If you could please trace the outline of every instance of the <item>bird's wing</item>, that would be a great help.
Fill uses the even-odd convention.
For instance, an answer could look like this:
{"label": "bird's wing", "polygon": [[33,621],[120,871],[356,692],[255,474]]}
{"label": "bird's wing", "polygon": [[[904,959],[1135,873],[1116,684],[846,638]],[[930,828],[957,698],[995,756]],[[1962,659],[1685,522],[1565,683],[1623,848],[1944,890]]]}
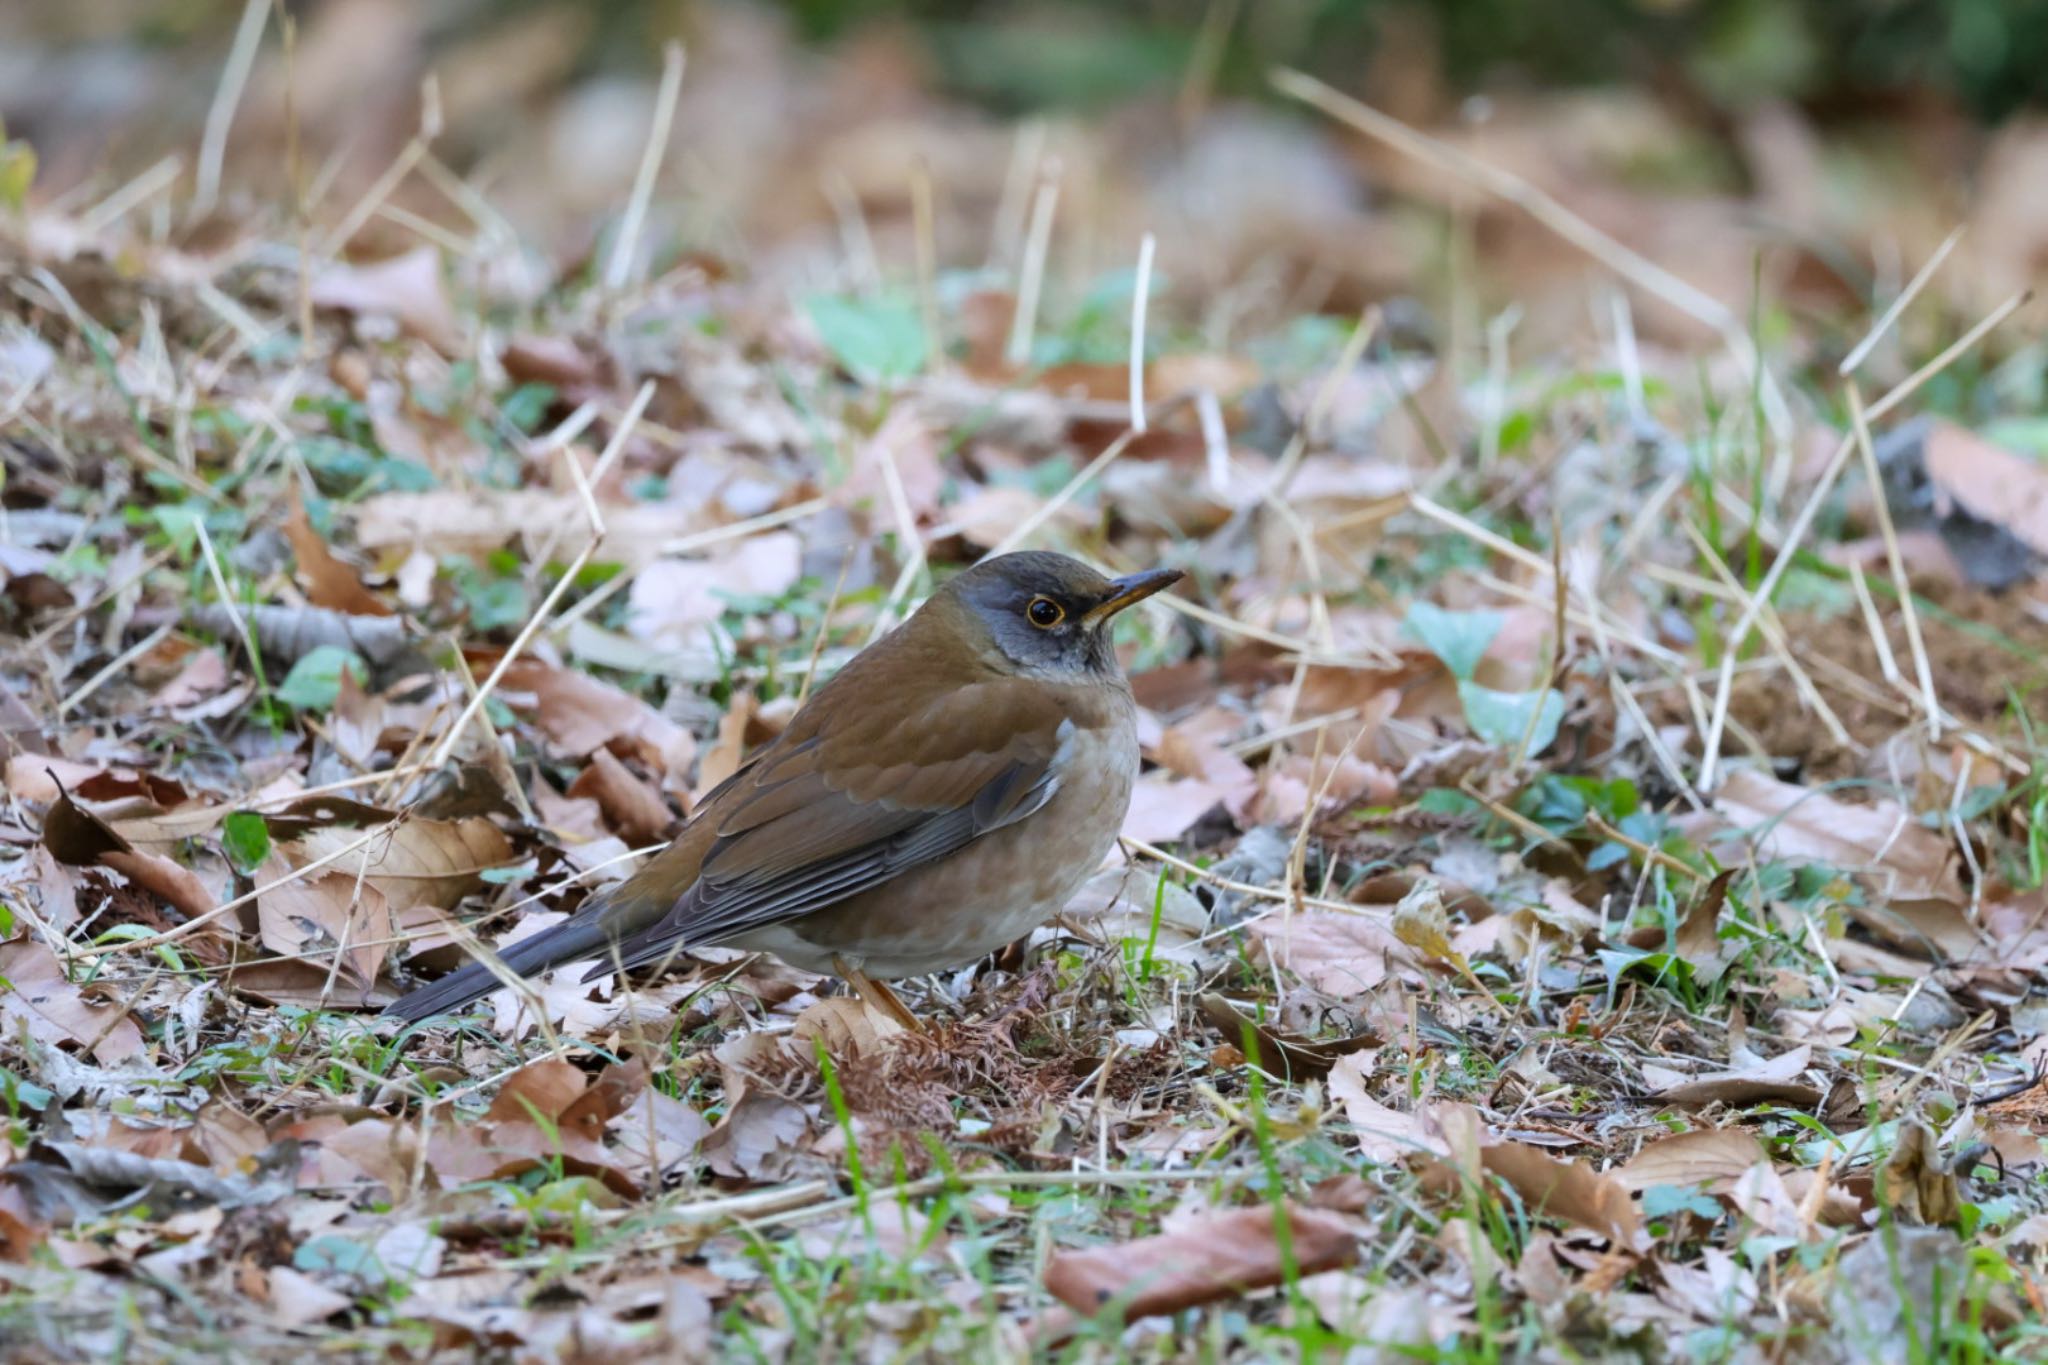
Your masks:
{"label": "bird's wing", "polygon": [[656,962],[683,944],[713,944],[759,926],[801,917],[888,881],[909,869],[947,856],[981,835],[1030,816],[1050,800],[1058,786],[1063,748],[1075,727],[1056,689],[999,678],[928,694],[904,709],[866,704],[858,721],[842,712],[834,723],[787,734],[698,813],[716,827],[695,883],[659,921],[617,943],[617,957],[597,970]]}

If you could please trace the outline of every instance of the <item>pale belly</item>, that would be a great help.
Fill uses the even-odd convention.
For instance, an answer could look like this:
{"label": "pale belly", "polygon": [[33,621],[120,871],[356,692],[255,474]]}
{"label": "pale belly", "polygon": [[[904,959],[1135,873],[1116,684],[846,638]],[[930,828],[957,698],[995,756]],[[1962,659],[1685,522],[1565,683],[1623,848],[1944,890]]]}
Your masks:
{"label": "pale belly", "polygon": [[800,969],[832,974],[835,955],[868,976],[887,980],[960,967],[1028,933],[1060,910],[1109,853],[1125,816],[1139,763],[1132,716],[1127,712],[1109,727],[1076,735],[1056,793],[1040,810],[1018,822],[984,835],[956,853],[801,920],[761,927],[730,941],[734,946],[769,952]]}

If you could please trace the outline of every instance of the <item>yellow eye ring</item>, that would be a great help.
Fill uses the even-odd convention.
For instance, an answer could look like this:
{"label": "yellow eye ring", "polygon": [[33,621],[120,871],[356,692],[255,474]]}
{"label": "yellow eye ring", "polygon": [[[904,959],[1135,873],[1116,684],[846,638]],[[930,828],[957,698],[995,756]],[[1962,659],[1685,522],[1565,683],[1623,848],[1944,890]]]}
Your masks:
{"label": "yellow eye ring", "polygon": [[1033,598],[1026,608],[1027,619],[1036,626],[1042,629],[1050,629],[1057,626],[1065,619],[1066,613],[1064,608],[1050,598],[1041,595]]}

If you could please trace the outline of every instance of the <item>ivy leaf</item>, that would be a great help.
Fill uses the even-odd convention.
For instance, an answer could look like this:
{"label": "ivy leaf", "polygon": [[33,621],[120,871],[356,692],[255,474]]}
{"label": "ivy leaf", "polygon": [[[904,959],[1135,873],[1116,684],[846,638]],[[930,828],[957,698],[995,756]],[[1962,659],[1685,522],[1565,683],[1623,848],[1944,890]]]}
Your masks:
{"label": "ivy leaf", "polygon": [[1422,644],[1439,658],[1454,676],[1462,682],[1470,681],[1478,663],[1504,624],[1505,614],[1494,610],[1451,611],[1419,599],[1411,604],[1402,623],[1401,634]]}
{"label": "ivy leaf", "polygon": [[806,311],[828,349],[841,366],[866,382],[877,383],[906,379],[924,369],[929,343],[919,314],[912,304],[902,299],[848,299],[831,296],[814,296],[806,301]]}
{"label": "ivy leaf", "polygon": [[347,668],[359,683],[367,684],[367,669],[362,659],[352,652],[333,645],[322,645],[300,658],[276,691],[277,698],[301,710],[325,711],[332,707],[338,695],[342,669]]}
{"label": "ivy leaf", "polygon": [[1564,714],[1564,697],[1555,689],[1546,688],[1539,692],[1513,693],[1496,691],[1468,681],[1460,681],[1459,692],[1467,720],[1476,735],[1490,744],[1512,749],[1521,745],[1526,734],[1528,741],[1523,756],[1532,758],[1544,752],[1555,739]]}
{"label": "ivy leaf", "polygon": [[253,872],[269,855],[271,844],[267,823],[262,816],[253,812],[237,811],[227,815],[223,821],[222,834],[223,849],[236,869],[245,875]]}

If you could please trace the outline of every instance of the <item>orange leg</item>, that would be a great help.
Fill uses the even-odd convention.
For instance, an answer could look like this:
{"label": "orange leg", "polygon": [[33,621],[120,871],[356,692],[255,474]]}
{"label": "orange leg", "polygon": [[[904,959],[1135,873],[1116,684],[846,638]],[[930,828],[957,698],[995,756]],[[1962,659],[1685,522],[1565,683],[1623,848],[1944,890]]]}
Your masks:
{"label": "orange leg", "polygon": [[835,957],[833,961],[834,968],[867,1006],[902,1025],[906,1030],[916,1033],[926,1032],[924,1026],[886,984],[871,978],[841,957]]}

